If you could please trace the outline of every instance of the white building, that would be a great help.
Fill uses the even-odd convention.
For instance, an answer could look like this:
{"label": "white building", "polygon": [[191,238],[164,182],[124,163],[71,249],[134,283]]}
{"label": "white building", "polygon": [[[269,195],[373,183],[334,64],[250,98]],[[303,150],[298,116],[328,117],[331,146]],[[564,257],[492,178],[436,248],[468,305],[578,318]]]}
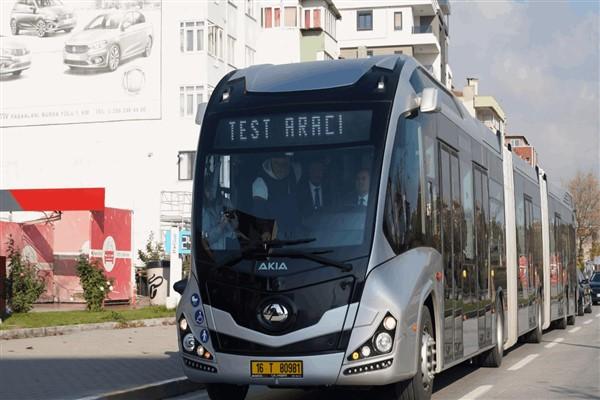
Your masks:
{"label": "white building", "polygon": [[[255,63],[260,17],[258,5],[254,0],[228,0],[208,1],[164,0],[144,0],[141,10],[138,2],[121,2],[119,10],[115,10],[115,2],[64,0],[65,5],[72,5],[78,20],[76,29],[71,34],[59,32],[44,38],[22,34],[11,38],[30,48],[33,66],[17,77],[9,77],[0,81],[0,113],[13,119],[2,118],[0,124],[0,189],[86,187],[106,187],[106,206],[134,210],[134,249],[142,248],[151,230],[158,238],[161,227],[161,192],[192,192],[192,172],[199,131],[194,119],[198,103],[206,101],[219,80],[229,71]],[[154,46],[150,57],[135,57],[123,62],[115,72],[74,72],[61,63],[66,40],[80,31],[100,13],[117,12],[139,11],[153,24]],[[138,67],[145,72],[145,84],[152,101],[146,100],[144,92],[122,94],[127,70]],[[13,2],[1,2],[0,33],[11,37],[9,18]],[[189,206],[189,196],[171,196],[174,218],[180,208]],[[35,218],[29,214],[9,215],[3,213],[0,218],[17,221]],[[52,97],[44,103],[36,103],[35,92]],[[134,113],[146,109],[149,103],[153,112],[139,117]],[[116,100],[110,92],[114,87],[123,98]],[[72,92],[81,97],[73,100],[65,94]],[[37,109],[36,120],[25,121]],[[18,109],[11,107],[21,102],[23,107]]]}
{"label": "white building", "polygon": [[450,4],[448,0],[341,0],[336,3],[342,15],[337,34],[340,45],[342,58],[354,58],[385,54],[406,54],[414,57],[439,80],[448,87],[452,86],[452,75],[448,63],[448,49]]}
{"label": "white building", "polygon": [[339,47],[336,37],[336,28],[341,15],[332,0],[263,0],[259,2],[261,27],[258,43],[258,63],[269,63],[278,64],[331,59],[339,59]]}

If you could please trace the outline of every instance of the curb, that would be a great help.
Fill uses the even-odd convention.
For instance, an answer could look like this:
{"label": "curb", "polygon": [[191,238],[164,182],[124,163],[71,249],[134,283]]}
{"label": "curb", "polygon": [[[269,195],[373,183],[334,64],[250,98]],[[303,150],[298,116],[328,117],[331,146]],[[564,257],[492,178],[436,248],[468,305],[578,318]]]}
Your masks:
{"label": "curb", "polygon": [[85,397],[77,400],[154,400],[160,400],[181,395],[202,389],[204,385],[190,381],[187,377],[180,377],[163,381],[123,390],[92,396]]}
{"label": "curb", "polygon": [[141,327],[163,326],[168,325],[175,325],[175,317],[167,317],[165,318],[160,318],[137,320],[122,322],[110,322],[91,324],[85,324],[31,328],[13,329],[0,331],[0,340],[6,340],[27,338],[64,335],[80,332],[93,330],[112,329],[119,329]]}

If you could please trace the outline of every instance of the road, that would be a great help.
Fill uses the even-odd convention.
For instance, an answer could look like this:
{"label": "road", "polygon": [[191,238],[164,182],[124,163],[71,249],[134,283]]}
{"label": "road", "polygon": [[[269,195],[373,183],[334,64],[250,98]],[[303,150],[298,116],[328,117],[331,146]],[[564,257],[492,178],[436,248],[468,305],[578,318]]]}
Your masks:
{"label": "road", "polygon": [[[600,399],[600,307],[595,306],[592,313],[577,318],[575,326],[568,326],[566,330],[551,329],[544,333],[542,344],[520,344],[514,347],[507,353],[500,368],[478,368],[464,363],[436,376],[433,400],[462,399]],[[336,400],[355,400],[367,398],[367,393],[361,392],[356,393],[324,391],[272,390],[253,386],[246,400]],[[204,390],[171,399],[174,400],[204,400],[209,398]]]}

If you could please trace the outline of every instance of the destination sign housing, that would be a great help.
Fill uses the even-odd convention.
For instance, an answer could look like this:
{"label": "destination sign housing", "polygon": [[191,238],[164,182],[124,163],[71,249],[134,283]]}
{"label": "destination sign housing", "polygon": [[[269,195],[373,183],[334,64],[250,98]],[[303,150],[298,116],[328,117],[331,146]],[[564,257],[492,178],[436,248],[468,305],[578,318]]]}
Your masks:
{"label": "destination sign housing", "polygon": [[367,110],[351,111],[294,113],[263,115],[258,115],[246,118],[222,119],[218,124],[215,140],[215,147],[222,149],[268,147],[279,147],[360,142],[369,140],[371,127],[372,111]]}

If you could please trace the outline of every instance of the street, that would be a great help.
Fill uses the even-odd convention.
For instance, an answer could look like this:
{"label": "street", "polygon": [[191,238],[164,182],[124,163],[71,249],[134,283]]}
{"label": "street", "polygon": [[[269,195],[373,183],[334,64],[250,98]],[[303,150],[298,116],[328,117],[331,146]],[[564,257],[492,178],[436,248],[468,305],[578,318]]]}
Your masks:
{"label": "street", "polygon": [[[569,326],[566,330],[550,329],[544,334],[542,344],[518,344],[505,355],[500,369],[474,367],[464,363],[442,373],[435,378],[433,400],[460,399],[567,399],[600,399],[600,307],[595,306],[592,313],[576,319],[576,326]],[[264,388],[251,388],[247,400],[297,400],[332,399],[357,400],[369,397],[368,392],[326,391],[272,390]],[[175,398],[171,400],[203,400],[209,398],[204,390]]]}

